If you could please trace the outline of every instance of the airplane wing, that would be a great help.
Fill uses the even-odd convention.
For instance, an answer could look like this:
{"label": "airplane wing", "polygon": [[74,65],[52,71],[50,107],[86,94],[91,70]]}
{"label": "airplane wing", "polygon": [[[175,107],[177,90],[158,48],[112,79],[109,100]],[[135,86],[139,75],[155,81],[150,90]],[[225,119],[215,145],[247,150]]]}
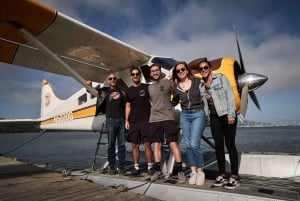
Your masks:
{"label": "airplane wing", "polygon": [[55,54],[86,80],[89,79],[101,83],[105,81],[106,75],[106,71],[110,70],[117,71],[134,66],[143,64],[149,60],[151,56],[135,48],[108,35],[60,13],[54,9],[46,6],[36,1],[30,1],[11,0],[1,2],[0,13],[0,62],[16,65],[67,76],[71,76],[69,72],[52,59],[48,57],[33,43],[25,39],[20,34],[20,28],[26,30]]}

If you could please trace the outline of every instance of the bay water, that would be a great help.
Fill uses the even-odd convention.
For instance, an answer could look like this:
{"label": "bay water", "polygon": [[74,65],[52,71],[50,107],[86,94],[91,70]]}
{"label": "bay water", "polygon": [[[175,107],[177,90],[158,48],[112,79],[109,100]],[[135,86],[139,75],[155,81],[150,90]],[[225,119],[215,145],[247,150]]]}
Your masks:
{"label": "bay water", "polygon": [[[47,132],[45,133],[4,133],[0,134],[0,154],[6,156],[15,157],[27,162],[50,166],[55,169],[66,168],[74,170],[79,169],[91,168],[93,163],[99,135],[99,133],[91,132]],[[300,127],[239,127],[237,130],[236,144],[239,152],[280,153],[300,154]],[[96,166],[99,167],[106,161],[106,155],[107,145],[100,144],[98,154]],[[203,151],[214,151],[211,147],[202,141],[202,147]],[[203,135],[209,138],[211,137],[210,130],[207,127]],[[185,151],[183,139],[180,145],[181,151]],[[127,143],[126,146],[128,153],[131,149],[131,144]],[[101,142],[107,142],[107,136],[103,134],[103,138]],[[141,145],[141,150],[144,150]],[[128,155],[130,158],[130,152]]]}

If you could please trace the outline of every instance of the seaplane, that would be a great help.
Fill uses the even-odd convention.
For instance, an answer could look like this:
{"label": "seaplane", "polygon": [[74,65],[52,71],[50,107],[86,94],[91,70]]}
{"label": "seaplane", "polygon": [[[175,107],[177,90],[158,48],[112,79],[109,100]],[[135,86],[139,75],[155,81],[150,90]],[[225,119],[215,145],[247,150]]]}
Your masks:
{"label": "seaplane", "polygon": [[[162,64],[162,72],[166,77],[170,77],[173,68],[177,60],[171,57],[154,56],[146,53],[98,30],[69,17],[53,8],[47,6],[35,1],[10,0],[1,2],[0,13],[0,62],[72,77],[84,87],[64,101],[60,99],[55,95],[50,83],[46,80],[42,80],[41,105],[40,119],[31,119],[1,120],[0,124],[6,124],[26,122],[35,124],[41,131],[56,130],[73,131],[77,130],[86,131],[105,132],[105,114],[95,116],[97,91],[94,87],[105,86],[107,72],[112,71],[116,72],[118,76],[118,83],[121,88],[125,88],[131,85],[130,68],[136,66],[141,69],[143,82],[147,83],[151,82],[149,66],[154,63]],[[96,175],[92,172],[88,178],[95,182],[110,186],[114,185],[125,184],[135,192],[144,194],[164,200],[195,200],[200,196],[205,200],[272,200],[277,197],[276,190],[265,187],[244,185],[234,192],[226,192],[209,188],[206,184],[203,188],[196,188],[185,185],[171,185],[167,182],[149,183],[141,188],[132,188],[136,185],[140,185],[142,181],[133,180],[128,178],[116,178],[105,175]],[[257,108],[261,109],[259,102],[254,91],[264,84],[268,78],[263,75],[246,72],[237,35],[235,29],[236,44],[238,49],[239,63],[235,58],[223,57],[210,60],[214,73],[223,73],[230,81],[235,97],[236,108],[241,120],[245,119],[248,102],[248,96],[250,96]],[[284,165],[282,155],[261,155],[246,154],[241,156],[240,163],[240,173],[243,174],[264,177],[293,177],[300,176],[300,156],[284,156]],[[200,75],[197,69],[197,58],[188,63],[196,77]],[[216,163],[207,164],[207,168],[216,169]],[[168,173],[173,169],[171,164],[164,170]],[[86,80],[93,80],[93,86],[86,85]],[[290,197],[299,199],[299,195],[291,193]],[[172,164],[171,154],[167,162]],[[265,195],[258,195],[260,190]]]}

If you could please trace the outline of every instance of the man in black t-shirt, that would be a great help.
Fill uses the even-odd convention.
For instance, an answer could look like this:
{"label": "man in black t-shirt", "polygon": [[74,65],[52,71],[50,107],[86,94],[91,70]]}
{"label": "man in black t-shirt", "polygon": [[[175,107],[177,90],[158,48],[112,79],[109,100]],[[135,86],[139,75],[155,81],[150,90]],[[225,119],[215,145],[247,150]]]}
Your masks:
{"label": "man in black t-shirt", "polygon": [[133,173],[136,176],[140,174],[139,163],[139,146],[142,142],[144,144],[145,152],[146,159],[148,164],[148,174],[152,176],[152,153],[150,141],[149,136],[149,124],[150,108],[151,106],[149,100],[148,84],[141,83],[141,72],[138,67],[133,67],[130,71],[133,84],[126,91],[126,97],[125,120],[125,128],[128,129],[128,141],[132,143],[132,150],[134,166]]}

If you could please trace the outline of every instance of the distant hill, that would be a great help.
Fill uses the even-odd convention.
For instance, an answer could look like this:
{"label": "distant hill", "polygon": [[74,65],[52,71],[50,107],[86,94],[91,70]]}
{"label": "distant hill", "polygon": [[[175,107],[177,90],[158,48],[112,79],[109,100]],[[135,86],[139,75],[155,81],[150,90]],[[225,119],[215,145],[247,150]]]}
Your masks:
{"label": "distant hill", "polygon": [[288,121],[272,122],[264,122],[248,121],[246,119],[246,121],[242,123],[239,120],[238,125],[238,127],[267,127],[284,126],[300,126],[300,121]]}

